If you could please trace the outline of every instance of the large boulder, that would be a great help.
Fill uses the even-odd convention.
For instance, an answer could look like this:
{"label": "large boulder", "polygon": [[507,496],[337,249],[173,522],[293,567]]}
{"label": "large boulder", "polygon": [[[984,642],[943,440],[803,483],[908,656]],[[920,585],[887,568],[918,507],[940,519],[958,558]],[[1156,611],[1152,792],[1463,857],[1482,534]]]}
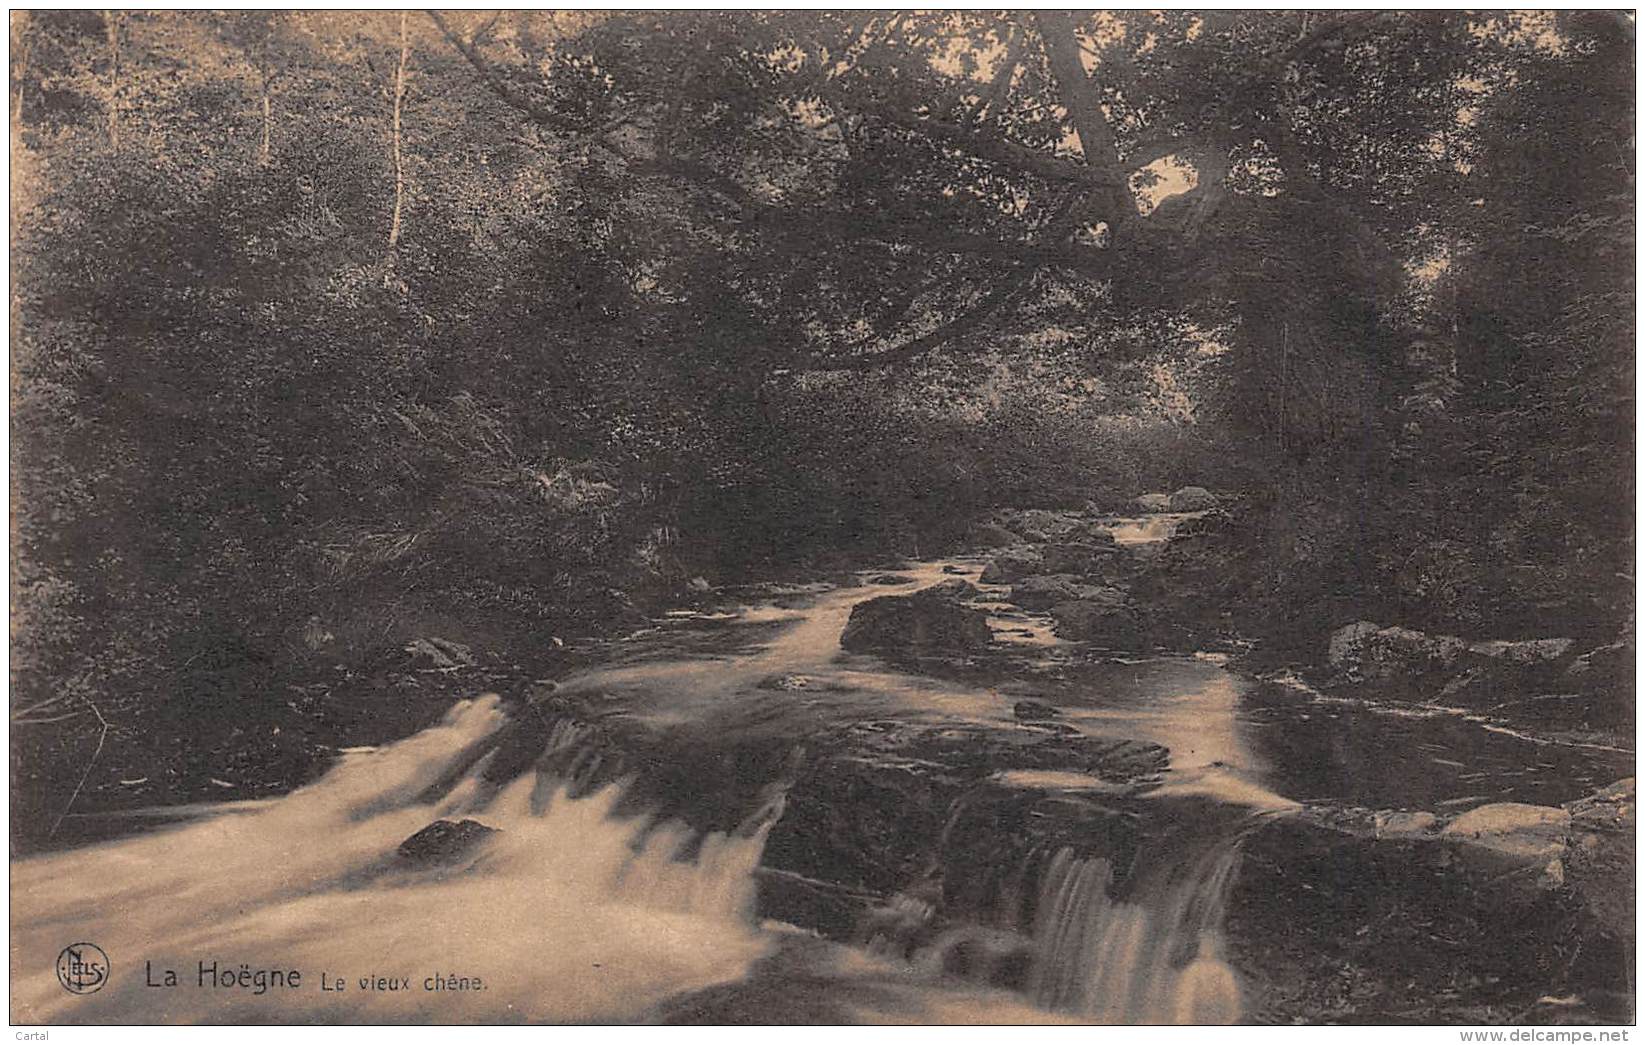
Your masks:
{"label": "large boulder", "polygon": [[1618,934],[1631,935],[1634,924],[1635,893],[1633,884],[1636,852],[1636,800],[1635,779],[1628,777],[1564,807],[1571,815],[1571,842],[1566,860],[1568,883],[1600,923]]}
{"label": "large boulder", "polygon": [[997,523],[983,522],[970,527],[970,543],[976,547],[987,548],[1008,547],[1022,543],[1022,537]]}
{"label": "large boulder", "polygon": [[1463,846],[1486,850],[1513,863],[1546,865],[1563,857],[1569,836],[1573,816],[1564,808],[1505,802],[1480,806],[1459,816],[1443,829],[1441,837]]}
{"label": "large boulder", "polygon": [[1112,545],[1103,548],[1087,543],[1051,543],[1043,546],[1040,551],[1044,571],[1050,574],[1087,574],[1096,571],[1099,562],[1104,560],[1112,554]]}
{"label": "large boulder", "polygon": [[1454,668],[1470,648],[1465,640],[1448,636],[1438,636],[1400,627],[1382,627],[1372,622],[1360,621],[1336,629],[1329,640],[1328,663],[1337,675],[1350,681],[1378,681],[1425,674],[1429,672]]}
{"label": "large boulder", "polygon": [[[772,828],[761,865],[848,889],[886,894],[923,890],[934,867],[954,876],[998,874],[1022,866],[1013,856],[1044,845],[1042,836],[1064,830],[1090,833],[1074,811],[1064,808],[1037,815],[1036,795],[1015,791],[990,801],[978,788],[1000,772],[1050,770],[1086,774],[1129,791],[1150,788],[1168,764],[1168,751],[1156,744],[1065,732],[1038,718],[1009,724],[864,721],[816,742],[817,753],[809,757],[788,791],[785,813]],[[959,883],[950,878],[931,900],[937,901]],[[991,860],[979,859],[974,849],[991,853]],[[969,811],[978,819],[964,822],[959,817]]]}
{"label": "large boulder", "polygon": [[1348,676],[1357,672],[1366,647],[1381,626],[1371,621],[1357,621],[1339,627],[1332,632],[1327,647],[1327,663],[1333,671],[1340,675]]}
{"label": "large boulder", "polygon": [[963,651],[985,648],[993,637],[985,613],[959,604],[951,591],[926,589],[908,596],[882,596],[857,604],[853,609],[840,639],[841,647],[856,651],[900,652],[906,650],[923,651]]}
{"label": "large boulder", "polygon": [[1041,509],[1021,509],[1012,511],[1006,516],[1006,524],[1030,542],[1042,542],[1066,539],[1069,534],[1087,524],[1088,520],[1076,513]]}
{"label": "large boulder", "polygon": [[1149,493],[1136,498],[1135,505],[1139,510],[1148,513],[1163,513],[1171,510],[1171,496],[1163,493]]}
{"label": "large boulder", "polygon": [[1470,641],[1454,636],[1432,634],[1396,626],[1386,627],[1365,620],[1339,627],[1330,638],[1327,653],[1328,664],[1338,676],[1350,681],[1378,681],[1446,672],[1465,682],[1499,676],[1504,672],[1550,665],[1564,657],[1574,644],[1569,638]]}
{"label": "large boulder", "polygon": [[996,584],[1010,583],[1043,570],[1044,566],[1042,558],[1039,553],[1024,549],[1000,551],[982,572],[980,579],[983,583]]}
{"label": "large boulder", "polygon": [[1513,1022],[1531,1011],[1541,1021],[1624,1022],[1632,1015],[1632,871],[1620,861],[1611,896],[1619,902],[1610,933],[1579,902],[1574,841],[1559,858],[1562,810],[1536,806],[1505,809],[1486,806],[1457,818],[1441,831],[1442,818],[1424,813],[1306,808],[1295,815],[1268,818],[1244,839],[1240,868],[1228,899],[1224,925],[1226,952],[1235,966],[1263,972],[1245,983],[1248,1004],[1269,1019],[1288,1022],[1386,1022],[1394,1015],[1424,1022]]}
{"label": "large boulder", "polygon": [[1172,531],[1171,540],[1180,540],[1221,535],[1229,532],[1233,525],[1232,516],[1222,509],[1212,509],[1203,514],[1181,520]]}
{"label": "large boulder", "polygon": [[1218,503],[1217,497],[1204,488],[1195,486],[1188,486],[1173,492],[1169,498],[1169,510],[1173,512],[1194,512],[1207,510],[1216,507]]}
{"label": "large boulder", "polygon": [[1087,599],[1104,598],[1105,594],[1115,590],[1106,586],[1090,584],[1081,577],[1069,574],[1052,574],[1024,578],[1011,589],[1010,601],[1028,610],[1048,610],[1059,603],[1083,601]]}
{"label": "large boulder", "polygon": [[1105,597],[1056,604],[1049,611],[1055,622],[1054,632],[1060,637],[1074,641],[1113,643],[1134,641],[1143,633],[1142,618],[1136,607],[1114,589],[1105,589],[1118,598]]}

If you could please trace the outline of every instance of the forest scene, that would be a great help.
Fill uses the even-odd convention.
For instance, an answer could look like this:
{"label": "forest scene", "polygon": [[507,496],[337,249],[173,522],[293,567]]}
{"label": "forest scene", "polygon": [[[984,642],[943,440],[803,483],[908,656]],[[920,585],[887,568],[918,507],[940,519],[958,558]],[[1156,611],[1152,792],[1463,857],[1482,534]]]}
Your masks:
{"label": "forest scene", "polygon": [[[1625,1024],[1635,1020],[1634,633],[1635,16],[1630,12],[1194,11],[71,11],[10,14],[12,1022],[1274,1023]],[[305,986],[276,995],[144,990],[144,961],[193,971],[203,951],[303,970]],[[409,995],[315,993],[322,968],[365,976],[388,953],[415,974]],[[52,960],[78,940],[108,951],[108,989],[73,990]],[[520,974],[496,940],[558,956]]]}

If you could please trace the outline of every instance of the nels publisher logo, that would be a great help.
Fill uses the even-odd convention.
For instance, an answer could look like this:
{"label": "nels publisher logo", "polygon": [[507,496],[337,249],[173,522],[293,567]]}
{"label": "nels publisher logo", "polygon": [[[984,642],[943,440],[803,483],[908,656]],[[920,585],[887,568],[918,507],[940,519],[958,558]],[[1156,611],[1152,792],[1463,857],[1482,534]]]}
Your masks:
{"label": "nels publisher logo", "polygon": [[108,980],[110,965],[108,957],[97,945],[83,942],[73,944],[63,949],[56,960],[56,973],[60,983],[69,992],[82,995],[94,993],[101,989]]}

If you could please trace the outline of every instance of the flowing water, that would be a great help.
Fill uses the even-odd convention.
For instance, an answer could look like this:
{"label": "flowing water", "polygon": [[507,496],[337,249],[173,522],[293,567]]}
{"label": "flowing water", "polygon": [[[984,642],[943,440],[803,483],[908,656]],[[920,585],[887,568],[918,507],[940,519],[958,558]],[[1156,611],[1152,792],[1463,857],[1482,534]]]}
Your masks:
{"label": "flowing water", "polygon": [[[1239,869],[1241,839],[1257,824],[1321,796],[1389,806],[1441,797],[1412,782],[1443,747],[1464,770],[1444,793],[1564,801],[1611,769],[1605,762],[1454,719],[1411,737],[1413,719],[1384,709],[1253,699],[1253,687],[1211,657],[1091,657],[1053,638],[1044,618],[990,602],[1002,655],[1057,670],[1033,692],[1059,708],[1058,728],[1081,737],[1152,741],[1170,750],[1161,773],[1124,785],[1075,766],[1016,767],[991,774],[975,794],[1028,793],[1076,804],[1124,802],[1125,817],[1166,824],[1127,855],[1084,835],[1017,853],[984,904],[950,912],[912,880],[903,892],[869,899],[852,940],[832,940],[762,916],[759,897],[766,843],[790,799],[797,742],[858,722],[1020,733],[1009,685],[940,678],[839,649],[839,635],[856,602],[916,590],[956,572],[975,581],[980,562],[909,564],[897,583],[766,592],[728,610],[671,616],[626,644],[609,665],[565,682],[560,694],[665,745],[669,762],[603,769],[590,727],[565,719],[535,734],[543,756],[500,772],[523,710],[489,696],[458,704],[439,725],[395,744],[349,754],[318,782],[277,800],[210,809],[177,826],[13,863],[12,1019],[25,1022],[568,1022],[681,1021],[1222,1023],[1242,1018],[1242,986],[1225,956],[1221,913]],[[396,854],[402,842],[437,819],[472,819],[496,831],[432,867]],[[106,986],[91,995],[64,991],[52,961],[67,944],[95,943],[111,960]],[[732,749],[774,750],[755,775],[727,770]],[[964,801],[956,803],[939,851],[970,822]],[[1368,750],[1389,769],[1361,774]]]}
{"label": "flowing water", "polygon": [[1111,897],[1113,870],[1106,857],[1080,858],[1067,848],[1058,852],[1046,876],[1040,916],[1035,928],[1034,998],[1048,1008],[1076,1012],[1103,1023],[1223,1024],[1236,1022],[1241,1014],[1240,989],[1232,969],[1224,962],[1220,937],[1222,905],[1237,863],[1238,849],[1230,846],[1203,855],[1181,874],[1153,884],[1153,896],[1120,902]]}

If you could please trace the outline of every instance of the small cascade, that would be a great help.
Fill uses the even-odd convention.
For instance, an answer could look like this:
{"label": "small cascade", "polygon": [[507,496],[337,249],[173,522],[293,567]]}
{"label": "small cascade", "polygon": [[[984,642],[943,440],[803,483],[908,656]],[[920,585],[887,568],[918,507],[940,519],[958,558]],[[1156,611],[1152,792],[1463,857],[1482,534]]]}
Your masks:
{"label": "small cascade", "polygon": [[889,897],[885,903],[866,912],[857,935],[859,943],[868,951],[878,955],[905,959],[913,955],[920,941],[927,935],[937,909],[932,903],[901,891]]}
{"label": "small cascade", "polygon": [[[440,724],[395,744],[348,754],[319,781],[279,799],[220,808],[168,829],[13,863],[13,1016],[30,1022],[623,1022],[694,1013],[750,1023],[770,1019],[772,997],[806,996],[818,1020],[1009,1022],[1232,1022],[1241,1016],[1241,988],[1222,957],[1221,914],[1252,803],[1223,779],[1249,763],[1231,719],[1237,695],[1205,664],[1139,683],[1137,705],[1066,709],[1067,726],[1170,742],[1172,779],[1122,815],[1164,830],[1133,831],[1114,808],[1097,816],[1067,796],[1056,764],[1004,788],[999,773],[948,796],[947,819],[921,841],[931,852],[897,877],[902,889],[862,916],[854,945],[826,943],[797,923],[759,922],[759,901],[775,892],[758,865],[797,779],[811,782],[800,745],[819,729],[882,721],[955,722],[1017,740],[1026,734],[997,694],[969,684],[908,675],[869,656],[840,654],[837,635],[855,602],[936,582],[942,564],[921,564],[902,585],[867,585],[820,594],[814,607],[749,609],[750,635],[727,632],[696,657],[673,651],[588,671],[560,688],[586,696],[591,717],[555,717],[560,700],[508,708],[494,696],[461,703]],[[198,963],[265,963],[303,972],[305,989],[290,993],[150,989],[149,970],[175,970],[192,983]],[[52,961],[73,940],[97,943],[113,961],[111,982],[94,996],[69,996],[58,984]],[[438,820],[452,821],[451,849],[413,859],[400,847]],[[1027,789],[1059,793],[1046,818],[1010,832]],[[832,927],[874,898],[855,888],[843,899],[818,891]],[[359,984],[388,972],[410,978],[411,989],[381,994]],[[786,827],[818,817],[813,789]],[[345,993],[318,990],[320,974],[353,984]],[[793,675],[806,684],[790,688],[764,684]]]}
{"label": "small cascade", "polygon": [[1078,857],[1072,849],[1059,849],[1046,868],[1034,930],[1034,960],[1029,989],[1037,1004],[1107,1024],[1226,1024],[1236,1022],[1242,1014],[1241,992],[1234,972],[1222,959],[1221,922],[1240,851],[1235,844],[1209,853],[1174,874],[1165,875],[1123,901],[1112,898],[1113,868],[1103,857]]}
{"label": "small cascade", "polygon": [[[730,831],[703,834],[675,821],[620,815],[624,783],[579,784],[590,757],[587,736],[571,725],[553,726],[544,765],[564,763],[572,776],[540,768],[501,784],[485,777],[507,721],[497,698],[462,703],[439,725],[397,744],[349,756],[317,783],[251,811],[16,863],[13,869],[13,1015],[26,1021],[155,1022],[573,1022],[640,1019],[666,998],[741,978],[773,945],[752,921],[756,868],[782,796],[761,794],[757,813]],[[473,819],[494,831],[449,866],[421,867],[395,858],[401,841],[436,819]],[[111,982],[95,995],[71,995],[58,985],[52,962],[66,941],[94,941],[112,960]],[[204,969],[242,966],[299,971],[302,989],[244,990],[199,981]],[[391,991],[363,989],[362,978],[392,975],[400,983]],[[171,970],[188,986],[166,991],[148,985]],[[347,989],[320,991],[321,973]]]}
{"label": "small cascade", "polygon": [[1126,518],[1114,520],[1110,526],[1110,532],[1117,544],[1124,546],[1152,544],[1167,541],[1185,519],[1196,517],[1204,513],[1161,513],[1137,518]]}

